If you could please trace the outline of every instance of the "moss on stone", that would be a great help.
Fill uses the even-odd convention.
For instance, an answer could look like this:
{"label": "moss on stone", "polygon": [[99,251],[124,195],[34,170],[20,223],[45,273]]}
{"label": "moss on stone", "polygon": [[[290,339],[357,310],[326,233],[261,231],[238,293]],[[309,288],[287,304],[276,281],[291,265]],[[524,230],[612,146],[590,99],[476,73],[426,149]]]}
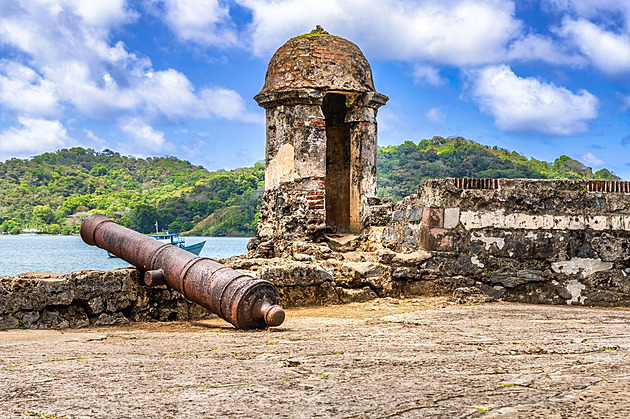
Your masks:
{"label": "moss on stone", "polygon": [[314,33],[310,32],[312,33],[308,33],[297,36],[292,39],[296,39],[307,38],[313,37],[322,36],[331,36],[336,37],[336,35],[332,35],[327,33]]}
{"label": "moss on stone", "polygon": [[316,25],[315,29],[314,29],[309,33],[308,33],[294,37],[294,39],[295,39],[319,36],[335,36],[330,34],[326,31],[319,25]]}

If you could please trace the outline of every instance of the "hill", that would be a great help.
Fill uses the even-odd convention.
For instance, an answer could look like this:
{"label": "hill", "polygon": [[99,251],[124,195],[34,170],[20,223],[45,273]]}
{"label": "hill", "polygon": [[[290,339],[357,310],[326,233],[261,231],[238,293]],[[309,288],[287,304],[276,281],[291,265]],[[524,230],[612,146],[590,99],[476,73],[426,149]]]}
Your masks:
{"label": "hill", "polygon": [[[110,150],[99,152],[78,147],[40,155],[28,160],[12,159],[0,164],[0,232],[18,233],[25,229],[36,229],[40,232],[55,234],[77,234],[81,220],[91,212],[102,213],[125,226],[144,233],[153,232],[155,220],[163,230],[200,235],[227,236],[248,236],[254,233],[264,187],[264,165],[258,162],[254,167],[211,172],[203,168],[173,157],[149,158],[145,159],[123,156]],[[416,191],[420,179],[435,177],[484,177],[563,178],[617,180],[616,176],[604,168],[594,173],[578,161],[562,155],[553,164],[527,158],[515,152],[487,147],[466,139],[435,137],[417,144],[408,141],[399,146],[381,147],[378,154],[379,195],[397,200]]]}
{"label": "hill", "polygon": [[552,164],[534,159],[529,159],[519,153],[495,147],[491,148],[461,137],[450,138],[434,137],[429,140],[423,140],[416,144],[408,140],[399,146],[380,147],[378,157],[378,196],[390,197],[397,201],[403,197],[416,192],[418,183],[423,179],[432,178],[460,177],[477,178],[529,178],[618,180],[620,179],[607,169],[602,169],[594,173],[580,162],[564,155],[557,158]]}
{"label": "hill", "polygon": [[155,231],[154,224],[157,220],[161,229],[180,232],[190,230],[207,217],[219,211],[234,207],[246,208],[247,219],[229,212],[215,223],[210,233],[217,235],[251,235],[255,229],[254,218],[260,207],[260,200],[264,186],[264,167],[261,163],[249,168],[212,172],[173,157],[140,159],[121,155],[109,150],[101,152],[77,147],[40,155],[29,160],[12,159],[0,164],[0,232],[18,233],[27,228],[51,234],[77,234],[82,219],[90,212],[102,213],[125,226],[144,233]]}

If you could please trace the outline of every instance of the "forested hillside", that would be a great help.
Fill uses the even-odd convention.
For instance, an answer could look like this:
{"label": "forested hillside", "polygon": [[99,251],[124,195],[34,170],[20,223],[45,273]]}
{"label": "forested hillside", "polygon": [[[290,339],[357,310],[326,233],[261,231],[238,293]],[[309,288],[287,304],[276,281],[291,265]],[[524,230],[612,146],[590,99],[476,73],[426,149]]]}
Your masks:
{"label": "forested hillside", "polygon": [[399,146],[380,147],[378,157],[378,196],[390,197],[396,200],[415,192],[420,180],[430,178],[462,177],[475,178],[530,178],[620,180],[606,168],[595,172],[578,161],[564,155],[557,158],[553,164],[533,159],[528,159],[519,153],[495,147],[491,148],[460,137],[450,138],[435,137],[429,140],[422,140],[418,144],[408,141]]}
{"label": "forested hillside", "polygon": [[220,210],[225,216],[196,233],[214,235],[251,235],[255,228],[255,216],[259,209],[264,183],[264,166],[258,163],[252,168],[213,172],[172,157],[139,159],[120,155],[109,150],[101,152],[79,148],[44,154],[29,160],[12,159],[0,164],[0,231],[14,233],[29,229],[55,234],[77,234],[80,222],[90,212],[99,212],[128,227],[144,233],[154,231],[154,224],[157,220],[161,229],[180,232],[190,230],[209,216]]}
{"label": "forested hillside", "polygon": [[[28,160],[12,159],[0,164],[0,232],[17,233],[27,229],[54,234],[77,234],[82,220],[91,212],[102,213],[125,226],[144,233],[154,232],[154,224],[157,220],[161,229],[200,235],[219,235],[244,236],[253,234],[264,188],[264,166],[261,162],[250,168],[212,172],[173,157],[144,159],[124,156],[109,150],[99,152],[89,149],[73,148],[38,156]],[[379,195],[396,199],[415,192],[420,179],[435,177],[485,177],[564,178],[613,180],[618,178],[606,169],[595,172],[567,156],[561,156],[552,164],[527,158],[515,152],[487,147],[466,139],[435,137],[415,144],[410,140],[399,146],[381,147],[378,158]]]}

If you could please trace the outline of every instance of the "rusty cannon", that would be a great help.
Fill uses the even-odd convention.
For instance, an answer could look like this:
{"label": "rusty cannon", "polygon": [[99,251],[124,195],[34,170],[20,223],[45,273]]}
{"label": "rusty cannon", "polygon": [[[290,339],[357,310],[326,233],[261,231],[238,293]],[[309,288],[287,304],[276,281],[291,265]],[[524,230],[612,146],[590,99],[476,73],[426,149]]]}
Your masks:
{"label": "rusty cannon", "polygon": [[138,268],[144,272],[145,285],[152,286],[165,284],[181,293],[185,298],[210,310],[239,329],[254,329],[280,325],[284,321],[285,313],[279,305],[277,288],[270,282],[238,272],[211,259],[198,257],[187,251],[175,246],[163,243],[119,225],[102,215],[92,214],[81,225],[80,235],[85,243],[104,249]]}

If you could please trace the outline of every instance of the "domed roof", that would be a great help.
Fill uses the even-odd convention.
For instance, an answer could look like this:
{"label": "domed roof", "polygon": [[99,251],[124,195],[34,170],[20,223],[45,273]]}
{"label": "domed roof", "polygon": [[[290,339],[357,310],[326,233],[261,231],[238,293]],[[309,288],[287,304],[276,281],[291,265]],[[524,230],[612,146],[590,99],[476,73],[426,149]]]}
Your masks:
{"label": "domed roof", "polygon": [[338,91],[368,92],[375,91],[371,69],[367,60],[357,45],[343,38],[329,34],[318,25],[311,33],[295,37],[289,40],[276,51],[269,62],[264,85],[260,93],[290,90],[296,88],[315,88]]}

